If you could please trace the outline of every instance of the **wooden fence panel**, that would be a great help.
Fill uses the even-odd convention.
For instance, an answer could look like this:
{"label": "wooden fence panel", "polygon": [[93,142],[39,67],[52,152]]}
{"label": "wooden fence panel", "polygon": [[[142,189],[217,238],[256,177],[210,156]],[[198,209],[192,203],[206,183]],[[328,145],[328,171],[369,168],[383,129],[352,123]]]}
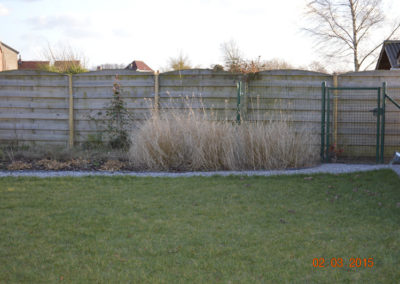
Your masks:
{"label": "wooden fence panel", "polygon": [[127,110],[131,113],[133,118],[137,120],[142,120],[149,116],[153,107],[154,93],[154,77],[153,73],[143,72],[137,72],[129,70],[105,70],[78,74],[73,76],[74,112],[75,134],[75,141],[79,143],[87,140],[88,136],[103,132],[106,128],[107,110],[110,106],[113,96],[113,86],[116,82],[120,85],[121,97],[126,104]]}
{"label": "wooden fence panel", "polygon": [[11,142],[23,144],[28,143],[37,143],[67,146],[68,137],[68,77],[57,73],[42,72],[36,71],[9,71],[7,72],[0,72],[0,140],[7,143]]}
{"label": "wooden fence panel", "polygon": [[296,70],[279,70],[275,71],[267,71],[258,73],[248,81],[248,95],[247,118],[250,120],[262,121],[275,120],[286,120],[293,121],[297,129],[312,129],[313,133],[320,134],[321,124],[321,91],[322,81],[332,84],[332,76],[325,74],[313,72]]}
{"label": "wooden fence panel", "polygon": [[210,119],[221,120],[235,120],[236,116],[237,98],[237,89],[236,85],[238,81],[238,77],[233,74],[226,72],[214,72],[210,70],[191,69],[193,70],[174,71],[160,74],[159,84],[160,96],[159,104],[161,112],[166,112],[179,109],[194,109],[200,114],[204,114]]}

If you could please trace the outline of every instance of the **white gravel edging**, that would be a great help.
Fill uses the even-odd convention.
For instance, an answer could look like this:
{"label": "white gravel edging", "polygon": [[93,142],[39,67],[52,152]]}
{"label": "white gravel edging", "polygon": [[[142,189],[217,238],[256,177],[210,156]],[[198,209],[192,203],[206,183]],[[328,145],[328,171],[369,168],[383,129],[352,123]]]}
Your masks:
{"label": "white gravel edging", "polygon": [[338,174],[356,172],[369,171],[383,169],[391,169],[397,173],[400,178],[400,165],[375,165],[353,164],[322,164],[318,166],[310,168],[287,170],[255,171],[224,171],[202,172],[184,172],[180,173],[162,172],[113,172],[91,171],[0,171],[0,177],[38,177],[42,178],[53,177],[73,177],[96,176],[125,176],[148,177],[182,177],[205,176],[213,176],[217,175],[222,176],[236,175],[257,176],[291,175],[298,174],[312,174],[319,173]]}

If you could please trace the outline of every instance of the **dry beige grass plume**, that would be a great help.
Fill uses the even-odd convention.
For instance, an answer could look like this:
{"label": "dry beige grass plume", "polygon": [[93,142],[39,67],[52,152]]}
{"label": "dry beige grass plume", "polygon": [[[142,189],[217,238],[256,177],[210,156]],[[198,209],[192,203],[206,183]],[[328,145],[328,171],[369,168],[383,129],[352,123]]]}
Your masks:
{"label": "dry beige grass plume", "polygon": [[131,147],[129,153],[130,161],[136,168],[144,170],[169,171],[190,171],[201,170],[205,171],[218,170],[252,170],[273,169],[296,168],[310,166],[318,162],[318,149],[309,132],[305,130],[294,129],[286,118],[278,122],[257,123],[243,122],[239,125],[229,121],[216,121],[204,114],[198,116],[192,110],[182,114],[173,111],[168,113],[156,114],[133,130],[131,137]]}

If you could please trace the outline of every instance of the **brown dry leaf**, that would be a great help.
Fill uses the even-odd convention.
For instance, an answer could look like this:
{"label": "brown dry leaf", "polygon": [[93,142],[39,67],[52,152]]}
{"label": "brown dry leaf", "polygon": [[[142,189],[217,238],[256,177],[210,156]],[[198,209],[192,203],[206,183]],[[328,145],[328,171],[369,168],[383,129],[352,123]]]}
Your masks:
{"label": "brown dry leaf", "polygon": [[46,169],[47,170],[59,170],[68,169],[70,166],[70,162],[61,162],[54,160],[47,159],[43,159],[37,162],[36,161],[36,165],[40,166]]}
{"label": "brown dry leaf", "polygon": [[304,180],[312,180],[314,178],[312,177],[305,177]]}
{"label": "brown dry leaf", "polygon": [[78,168],[85,168],[89,165],[90,161],[85,159],[79,158],[77,159],[73,159],[69,162],[71,167]]}
{"label": "brown dry leaf", "polygon": [[123,162],[116,160],[108,160],[106,163],[101,166],[100,170],[105,171],[118,171],[122,169],[126,164]]}
{"label": "brown dry leaf", "polygon": [[33,166],[29,163],[27,163],[20,161],[15,161],[13,162],[7,166],[7,169],[12,171],[17,170],[22,170],[31,169],[32,167]]}

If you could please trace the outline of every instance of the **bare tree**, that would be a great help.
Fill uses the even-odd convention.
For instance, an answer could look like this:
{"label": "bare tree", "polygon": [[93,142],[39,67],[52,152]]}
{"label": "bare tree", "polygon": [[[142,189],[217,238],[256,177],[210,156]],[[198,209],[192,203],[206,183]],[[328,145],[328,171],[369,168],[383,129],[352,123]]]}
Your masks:
{"label": "bare tree", "polygon": [[182,50],[176,57],[170,57],[168,63],[167,68],[166,66],[165,71],[170,70],[178,70],[191,69],[192,67],[191,63],[188,56],[183,54]]}
{"label": "bare tree", "polygon": [[379,30],[386,22],[385,16],[382,9],[382,0],[314,0],[307,3],[306,17],[311,21],[310,27],[304,29],[320,41],[318,47],[322,47],[325,54],[331,58],[347,58],[351,56],[354,64],[354,70],[359,71],[362,66],[366,69],[374,63],[373,58],[385,39],[389,39],[396,35],[400,27],[400,23],[393,24],[391,28],[387,33],[385,37],[380,39],[372,39],[373,32]]}
{"label": "bare tree", "polygon": [[238,72],[245,73],[254,73],[269,70],[295,69],[295,67],[291,64],[284,60],[279,58],[275,58],[268,60],[261,60],[261,56],[258,57],[258,58],[250,60],[243,60],[241,64],[239,66]]}
{"label": "bare tree", "polygon": [[212,64],[210,67],[213,71],[217,72],[222,71],[224,71],[224,66],[223,66],[219,64]]}
{"label": "bare tree", "polygon": [[51,71],[65,73],[77,73],[86,72],[87,60],[83,53],[73,48],[69,45],[65,45],[51,46],[48,42],[47,47],[42,49],[42,58],[50,62],[51,66],[45,66],[44,69],[49,69],[46,71]]}
{"label": "bare tree", "polygon": [[223,54],[223,58],[226,69],[231,72],[243,73],[245,74],[250,73],[254,73],[267,70],[290,69],[294,68],[291,64],[282,59],[276,58],[269,60],[262,60],[260,55],[254,59],[249,59],[245,58],[243,53],[240,49],[238,45],[234,40],[230,40],[221,44],[221,50]]}
{"label": "bare tree", "polygon": [[265,61],[264,62],[263,70],[273,70],[288,69],[292,69],[296,68],[294,66],[283,59],[277,58],[273,58],[273,59]]}
{"label": "bare tree", "polygon": [[232,72],[241,72],[240,70],[240,66],[244,63],[243,54],[238,45],[232,38],[230,41],[225,42],[221,44],[221,50],[223,54],[223,58],[225,65],[226,69]]}
{"label": "bare tree", "polygon": [[318,61],[313,61],[304,69],[311,71],[319,72],[324,73],[328,73],[327,69]]}

